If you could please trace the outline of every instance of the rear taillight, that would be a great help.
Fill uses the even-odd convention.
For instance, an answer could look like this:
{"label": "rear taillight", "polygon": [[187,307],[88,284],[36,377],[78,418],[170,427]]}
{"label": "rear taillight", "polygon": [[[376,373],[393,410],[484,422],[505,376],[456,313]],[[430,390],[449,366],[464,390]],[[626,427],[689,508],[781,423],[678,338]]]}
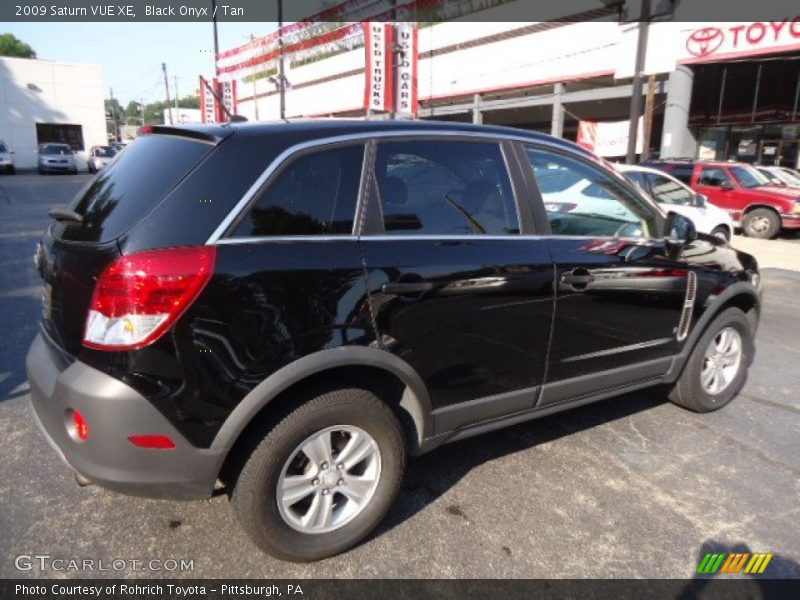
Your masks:
{"label": "rear taillight", "polygon": [[87,347],[102,350],[126,350],[140,348],[156,341],[173,324],[198,296],[212,275],[215,261],[215,249],[212,245],[200,247],[174,248],[142,252],[119,258],[105,269],[98,279],[90,305],[83,343]]}

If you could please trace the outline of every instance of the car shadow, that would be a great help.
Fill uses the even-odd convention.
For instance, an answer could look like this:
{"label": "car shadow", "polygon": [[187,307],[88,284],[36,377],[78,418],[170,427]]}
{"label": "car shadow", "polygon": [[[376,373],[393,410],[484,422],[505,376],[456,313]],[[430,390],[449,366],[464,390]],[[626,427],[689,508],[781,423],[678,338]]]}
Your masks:
{"label": "car shadow", "polygon": [[[654,387],[630,393],[524,423],[443,446],[422,457],[409,459],[406,475],[398,497],[386,518],[369,539],[382,535],[424,509],[454,486],[474,468],[498,458],[533,448],[542,444],[607,423],[615,421],[658,406],[668,401],[662,387]],[[449,514],[458,515],[461,507],[455,505],[446,507]]]}

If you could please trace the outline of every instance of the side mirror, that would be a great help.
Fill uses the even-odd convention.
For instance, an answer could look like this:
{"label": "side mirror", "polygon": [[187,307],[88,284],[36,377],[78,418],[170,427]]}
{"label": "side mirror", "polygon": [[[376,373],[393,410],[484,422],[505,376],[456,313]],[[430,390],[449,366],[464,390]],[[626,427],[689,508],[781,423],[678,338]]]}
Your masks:
{"label": "side mirror", "polygon": [[706,196],[702,194],[696,194],[694,200],[695,200],[694,205],[699,208],[702,208],[706,206],[708,200],[707,196]]}
{"label": "side mirror", "polygon": [[725,180],[720,185],[721,189],[726,190],[731,190],[735,189],[735,186],[729,180]]}
{"label": "side mirror", "polygon": [[674,212],[669,212],[667,218],[665,226],[665,243],[673,246],[682,247],[692,242],[697,239],[697,234],[695,226],[692,220],[685,216]]}

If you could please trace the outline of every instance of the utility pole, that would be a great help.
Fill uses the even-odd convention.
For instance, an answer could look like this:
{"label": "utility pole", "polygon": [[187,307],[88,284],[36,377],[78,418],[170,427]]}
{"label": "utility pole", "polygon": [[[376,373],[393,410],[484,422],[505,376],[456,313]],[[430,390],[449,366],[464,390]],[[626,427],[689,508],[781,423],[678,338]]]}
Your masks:
{"label": "utility pole", "polygon": [[641,157],[642,163],[649,158],[649,154],[651,139],[654,111],[656,79],[655,75],[648,76],[648,83],[643,124],[643,147]]}
{"label": "utility pole", "polygon": [[113,93],[113,88],[110,88],[110,100],[112,108],[112,114],[115,136],[115,141],[119,141],[120,136],[118,119],[116,109],[116,104]]}
{"label": "utility pole", "polygon": [[215,73],[218,77],[219,73],[219,69],[217,65],[217,57],[219,53],[218,30],[217,26],[216,11],[216,0],[211,0],[212,8],[212,16],[213,32],[214,54],[213,61],[214,59],[214,65]]}
{"label": "utility pole", "polygon": [[168,110],[169,116],[169,124],[172,125],[173,123],[173,116],[171,103],[169,91],[168,79],[166,65],[163,61],[162,64],[162,68],[164,76],[164,80],[166,96],[166,105]]}
{"label": "utility pole", "polygon": [[283,0],[278,0],[278,36],[279,58],[279,76],[280,114],[280,119],[285,120],[285,75],[284,60],[283,25]]}
{"label": "utility pole", "polygon": [[[250,76],[252,77],[253,89],[254,115],[255,121],[259,121],[259,114],[257,94],[257,87],[256,83],[257,81],[256,74],[255,72]],[[250,37],[252,43],[255,39],[254,34],[251,34]]]}
{"label": "utility pole", "polygon": [[641,12],[639,16],[638,37],[637,51],[635,61],[635,67],[632,88],[632,94],[630,112],[629,134],[626,160],[627,164],[634,164],[636,160],[636,143],[638,131],[638,123],[641,111],[643,85],[641,76],[645,66],[649,27],[651,15],[651,0],[641,0]]}
{"label": "utility pole", "polygon": [[173,76],[174,86],[174,99],[175,117],[177,122],[180,123],[180,118],[178,100],[178,91],[177,76],[175,75]]}

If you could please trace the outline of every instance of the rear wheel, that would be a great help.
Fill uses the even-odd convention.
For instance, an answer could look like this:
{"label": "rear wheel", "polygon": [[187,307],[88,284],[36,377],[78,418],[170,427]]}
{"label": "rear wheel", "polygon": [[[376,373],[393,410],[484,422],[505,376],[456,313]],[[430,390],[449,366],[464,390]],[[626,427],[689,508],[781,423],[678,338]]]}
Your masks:
{"label": "rear wheel", "polygon": [[355,545],[377,526],[390,507],[399,489],[405,466],[405,440],[402,429],[390,409],[369,391],[351,388],[327,392],[312,399],[295,410],[271,429],[246,460],[233,487],[232,501],[235,512],[244,530],[262,550],[279,558],[296,561],[312,561],[335,555]]}
{"label": "rear wheel", "polygon": [[711,234],[721,239],[726,241],[730,241],[731,237],[731,233],[729,228],[723,225],[721,225],[714,228],[711,232]]}
{"label": "rear wheel", "polygon": [[741,389],[746,381],[748,367],[752,360],[754,348],[750,324],[743,312],[736,308],[728,308],[715,318],[698,341],[689,357],[683,371],[670,392],[669,397],[673,403],[696,412],[710,412],[721,408],[731,402]]}
{"label": "rear wheel", "polygon": [[764,239],[772,239],[780,232],[781,221],[779,215],[773,210],[766,208],[757,208],[747,213],[744,217],[742,223],[743,232],[746,236]]}

